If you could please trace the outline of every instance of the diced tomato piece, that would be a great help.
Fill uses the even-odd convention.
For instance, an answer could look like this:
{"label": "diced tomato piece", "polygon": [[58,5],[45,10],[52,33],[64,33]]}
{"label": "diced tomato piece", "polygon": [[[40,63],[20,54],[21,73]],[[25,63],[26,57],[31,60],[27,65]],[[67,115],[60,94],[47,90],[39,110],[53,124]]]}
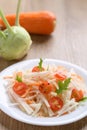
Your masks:
{"label": "diced tomato piece", "polygon": [[32,72],[37,72],[44,71],[44,70],[43,66],[40,70],[39,66],[35,66],[32,70]]}
{"label": "diced tomato piece", "polygon": [[39,89],[43,94],[48,94],[53,91],[57,91],[56,90],[55,86],[51,85],[48,81],[44,81],[40,84]]}
{"label": "diced tomato piece", "polygon": [[75,89],[72,90],[71,98],[72,98],[76,99],[74,100],[78,102],[79,101],[83,98],[84,95],[82,90],[79,90],[75,88]]}
{"label": "diced tomato piece", "polygon": [[14,92],[19,95],[21,96],[27,92],[25,91],[29,88],[28,87],[25,83],[21,82],[16,82],[13,87]]}
{"label": "diced tomato piece", "polygon": [[50,107],[53,111],[57,111],[61,109],[62,109],[63,105],[63,100],[62,102],[61,98],[57,97],[51,97],[48,102],[49,102],[50,106]]}
{"label": "diced tomato piece", "polygon": [[61,73],[56,73],[54,76],[57,78],[55,79],[62,81],[66,79],[66,75],[65,75]]}

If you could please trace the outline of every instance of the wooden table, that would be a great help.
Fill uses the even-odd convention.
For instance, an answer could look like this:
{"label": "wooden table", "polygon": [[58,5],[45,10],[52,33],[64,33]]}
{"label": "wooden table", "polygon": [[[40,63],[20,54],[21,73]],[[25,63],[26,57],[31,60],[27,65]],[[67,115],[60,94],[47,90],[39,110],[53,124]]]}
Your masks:
{"label": "wooden table", "polygon": [[[31,36],[33,43],[29,52],[27,56],[22,59],[23,60],[38,58],[42,57],[43,58],[50,58],[63,60],[68,61],[72,63],[76,64],[86,69],[87,69],[87,0],[22,0],[21,10],[22,12],[31,11],[47,10],[51,11],[56,15],[57,19],[55,31],[49,36],[31,35]],[[71,124],[63,126],[47,127],[42,127],[30,125],[23,123],[22,123],[11,118],[5,114],[1,111],[0,112],[0,130],[47,130],[87,130],[87,118],[85,118],[81,120]],[[17,0],[14,1],[14,0],[9,1],[5,0],[0,0],[0,7],[4,10],[5,14],[8,14],[15,13],[16,8]],[[10,62],[0,58],[0,71],[6,68],[6,67],[18,62],[19,61],[10,61]]]}

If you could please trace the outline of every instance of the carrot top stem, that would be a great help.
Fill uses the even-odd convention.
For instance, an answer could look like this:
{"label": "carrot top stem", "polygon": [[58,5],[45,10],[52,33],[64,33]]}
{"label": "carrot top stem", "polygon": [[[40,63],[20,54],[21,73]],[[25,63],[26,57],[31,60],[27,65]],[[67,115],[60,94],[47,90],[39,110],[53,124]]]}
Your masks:
{"label": "carrot top stem", "polygon": [[0,15],[4,23],[8,29],[9,31],[13,33],[12,29],[10,25],[5,17],[4,13],[0,10]]}
{"label": "carrot top stem", "polygon": [[16,13],[16,18],[15,25],[17,26],[21,25],[19,23],[19,14],[21,1],[22,0],[18,0],[17,8]]}

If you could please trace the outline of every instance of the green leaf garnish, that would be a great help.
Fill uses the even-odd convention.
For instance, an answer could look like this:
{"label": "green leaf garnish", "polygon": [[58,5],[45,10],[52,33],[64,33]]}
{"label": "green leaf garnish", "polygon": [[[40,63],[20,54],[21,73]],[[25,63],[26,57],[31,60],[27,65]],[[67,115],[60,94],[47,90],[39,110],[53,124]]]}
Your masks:
{"label": "green leaf garnish", "polygon": [[66,80],[62,81],[58,81],[59,90],[58,88],[56,91],[57,94],[61,94],[63,91],[68,89],[68,86],[70,82],[71,78],[67,78]]}
{"label": "green leaf garnish", "polygon": [[79,102],[83,102],[87,101],[87,97],[83,97]]}
{"label": "green leaf garnish", "polygon": [[41,72],[42,70],[42,65],[43,61],[41,57],[40,59],[40,63],[39,61],[38,66],[40,70]]}
{"label": "green leaf garnish", "polygon": [[22,77],[21,77],[17,75],[16,78],[16,79],[18,82],[22,82]]}

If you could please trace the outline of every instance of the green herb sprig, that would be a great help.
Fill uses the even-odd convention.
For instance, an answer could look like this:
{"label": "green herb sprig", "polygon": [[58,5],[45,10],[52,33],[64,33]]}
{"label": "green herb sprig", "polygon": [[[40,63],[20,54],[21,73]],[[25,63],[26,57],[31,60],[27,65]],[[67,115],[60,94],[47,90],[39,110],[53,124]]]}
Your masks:
{"label": "green herb sprig", "polygon": [[21,77],[17,75],[16,78],[16,79],[18,82],[22,82],[22,77]]}
{"label": "green herb sprig", "polygon": [[83,102],[87,101],[87,97],[83,97],[79,102]]}
{"label": "green herb sprig", "polygon": [[42,58],[41,57],[40,60],[38,64],[38,66],[40,70],[41,72],[43,68],[42,66],[43,62]]}
{"label": "green herb sprig", "polygon": [[67,78],[66,80],[62,81],[58,81],[59,90],[58,88],[56,91],[57,94],[61,94],[63,91],[68,89],[68,86],[71,80],[71,78]]}

